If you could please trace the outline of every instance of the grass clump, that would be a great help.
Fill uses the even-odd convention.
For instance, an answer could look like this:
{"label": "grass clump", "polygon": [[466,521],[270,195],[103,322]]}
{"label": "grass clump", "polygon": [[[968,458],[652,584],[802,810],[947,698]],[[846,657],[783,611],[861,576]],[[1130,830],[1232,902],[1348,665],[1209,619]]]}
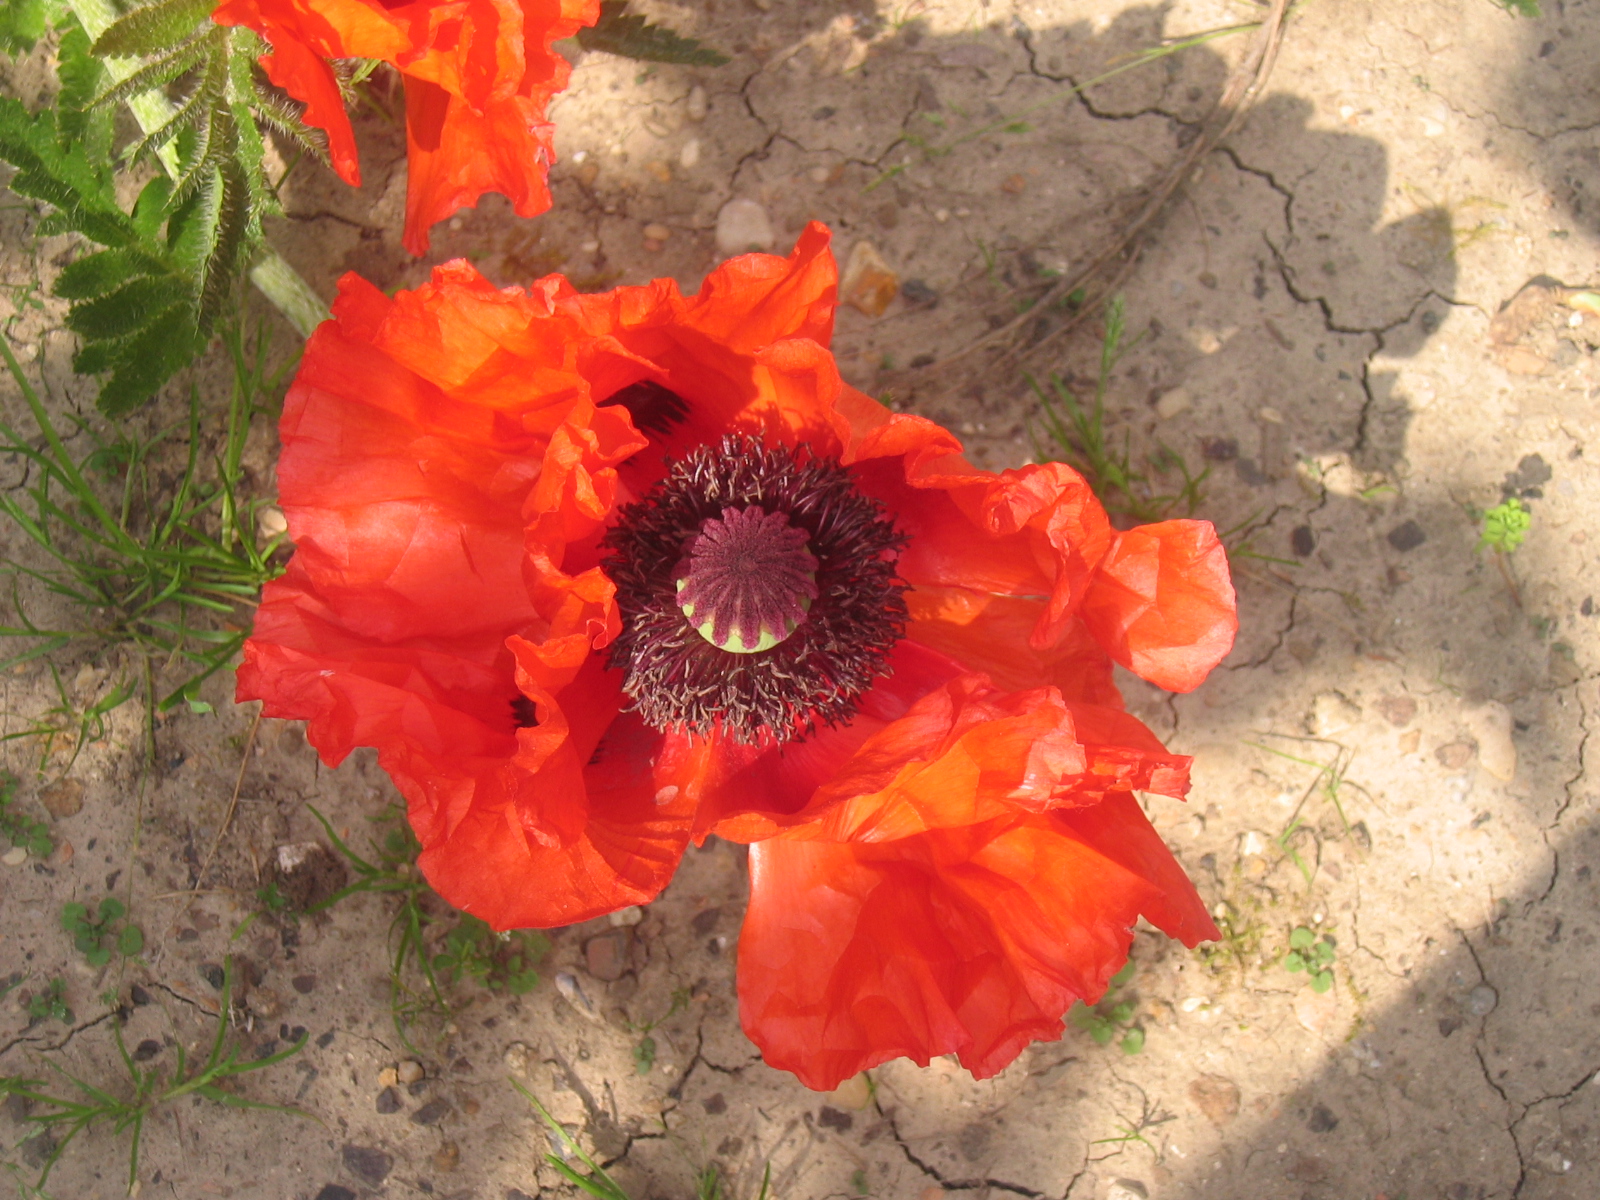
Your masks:
{"label": "grass clump", "polygon": [[304,1049],[308,1035],[304,1035],[290,1048],[250,1062],[239,1062],[239,1045],[229,1043],[233,967],[231,957],[225,961],[217,1027],[207,1056],[202,1062],[190,1063],[181,1040],[177,1044],[177,1065],[170,1079],[162,1077],[157,1068],[142,1069],[125,1047],[116,1018],[110,1022],[114,1039],[131,1084],[123,1097],[87,1081],[46,1060],[45,1064],[59,1079],[71,1084],[73,1091],[61,1096],[48,1091],[45,1079],[0,1075],[0,1096],[17,1097],[30,1107],[25,1119],[32,1127],[24,1142],[39,1138],[49,1139],[39,1177],[31,1184],[23,1184],[25,1194],[41,1194],[57,1161],[77,1136],[94,1125],[109,1124],[117,1134],[131,1130],[128,1181],[129,1195],[137,1191],[140,1147],[144,1123],[155,1109],[192,1095],[229,1106],[310,1116],[300,1109],[250,1100],[224,1087],[240,1076],[272,1067]]}
{"label": "grass clump", "polygon": [[[220,450],[210,462],[202,458],[202,412],[197,390],[191,390],[187,420],[145,438],[73,417],[75,429],[65,431],[53,421],[5,338],[0,338],[0,354],[22,394],[37,433],[31,436],[0,419],[0,453],[25,463],[32,482],[17,493],[0,493],[0,508],[42,555],[44,566],[9,561],[13,576],[31,579],[62,599],[83,618],[77,627],[44,627],[27,617],[16,586],[11,590],[18,623],[0,627],[0,637],[14,640],[19,650],[0,661],[1,670],[82,642],[129,646],[144,658],[153,711],[164,711],[185,700],[200,711],[208,710],[197,694],[200,683],[229,664],[248,633],[248,613],[263,584],[283,570],[275,555],[282,536],[263,537],[258,528],[260,501],[245,499],[243,455],[252,419],[269,411],[266,400],[293,363],[267,373],[269,342],[264,327],[252,339],[233,321],[221,333],[234,367]],[[159,480],[151,460],[168,441],[186,444],[182,466],[170,487]],[[177,685],[158,698],[154,694],[156,663],[177,673]],[[83,435],[92,446],[85,455],[69,451],[65,436]]]}

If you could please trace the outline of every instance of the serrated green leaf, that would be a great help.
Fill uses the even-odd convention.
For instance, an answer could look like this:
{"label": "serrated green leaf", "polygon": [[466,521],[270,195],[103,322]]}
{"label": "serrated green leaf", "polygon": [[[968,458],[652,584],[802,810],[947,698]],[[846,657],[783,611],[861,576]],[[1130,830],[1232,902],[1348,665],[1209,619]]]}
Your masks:
{"label": "serrated green leaf", "polygon": [[171,275],[137,277],[113,292],[93,300],[76,304],[70,309],[65,321],[66,326],[88,341],[122,338],[133,334],[146,325],[152,314],[162,311],[174,304],[189,301],[191,293],[181,278]]}
{"label": "serrated green leaf", "polygon": [[158,53],[194,33],[201,22],[208,18],[214,6],[214,0],[156,0],[158,2],[135,8],[108,27],[94,43],[93,52],[100,56],[143,56]]}
{"label": "serrated green leaf", "polygon": [[124,247],[105,250],[79,258],[65,267],[57,278],[52,290],[57,297],[70,300],[85,300],[107,294],[135,276],[151,273],[151,260],[134,249]]}
{"label": "serrated green leaf", "polygon": [[142,93],[164,85],[181,76],[204,58],[209,47],[208,39],[201,38],[173,47],[166,53],[144,64],[130,75],[96,93],[91,103],[97,106],[109,106],[125,102]]}
{"label": "serrated green leaf", "polygon": [[220,193],[215,231],[211,251],[203,261],[199,275],[199,304],[197,314],[197,328],[202,335],[207,334],[224,308],[251,242],[252,209],[245,171],[237,161],[225,160],[218,169]]}
{"label": "serrated green leaf", "polygon": [[684,38],[666,27],[649,24],[644,16],[627,14],[627,0],[602,0],[599,19],[595,25],[578,31],[577,40],[585,50],[597,50],[637,60],[701,66],[720,66],[730,61],[727,56],[693,39]]}
{"label": "serrated green leaf", "polygon": [[265,91],[258,86],[250,104],[259,121],[275,131],[291,139],[326,166],[330,163],[325,134],[320,130],[306,125],[292,106],[280,98]]}
{"label": "serrated green leaf", "polygon": [[45,0],[3,0],[0,4],[0,51],[17,57],[29,53],[37,41],[44,36],[50,22],[50,15]]}
{"label": "serrated green leaf", "polygon": [[191,310],[187,305],[176,305],[156,316],[144,330],[123,344],[119,362],[110,380],[104,385],[97,399],[97,406],[106,416],[117,417],[144,403],[196,355],[199,341]]}
{"label": "serrated green leaf", "polygon": [[155,241],[166,216],[172,189],[170,178],[163,174],[153,178],[141,191],[132,214],[132,223],[138,234],[147,241]]}
{"label": "serrated green leaf", "polygon": [[90,52],[88,36],[74,19],[60,38],[57,49],[57,70],[61,83],[57,103],[59,140],[64,143],[80,143],[89,162],[106,174],[104,165],[109,163],[114,138],[114,114],[108,111],[90,111],[91,100],[101,88],[106,74],[103,63]]}
{"label": "serrated green leaf", "polygon": [[110,370],[120,358],[124,349],[123,340],[106,340],[83,344],[74,355],[72,360],[73,370],[80,375],[97,375]]}

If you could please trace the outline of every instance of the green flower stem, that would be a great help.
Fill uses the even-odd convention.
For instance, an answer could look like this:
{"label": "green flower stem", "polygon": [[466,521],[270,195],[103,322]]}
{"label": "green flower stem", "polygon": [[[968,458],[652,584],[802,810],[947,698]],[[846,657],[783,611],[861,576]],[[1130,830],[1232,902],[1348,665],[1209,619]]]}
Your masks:
{"label": "green flower stem", "polygon": [[[330,316],[327,307],[306,281],[269,245],[263,251],[249,274],[252,282],[267,299],[272,302],[301,335],[308,337],[315,326]],[[120,15],[110,0],[69,0],[69,6],[91,40],[98,39]],[[175,110],[173,104],[157,90],[151,90],[130,99],[128,105],[143,133],[147,133],[162,126]],[[101,60],[114,83],[128,78],[141,65],[136,58],[107,56]],[[168,175],[176,179],[180,169],[176,138],[159,148],[157,155]]]}
{"label": "green flower stem", "polygon": [[272,302],[303,337],[309,337],[316,326],[330,317],[330,312],[321,298],[281,255],[268,244],[249,273],[250,280],[263,295]]}

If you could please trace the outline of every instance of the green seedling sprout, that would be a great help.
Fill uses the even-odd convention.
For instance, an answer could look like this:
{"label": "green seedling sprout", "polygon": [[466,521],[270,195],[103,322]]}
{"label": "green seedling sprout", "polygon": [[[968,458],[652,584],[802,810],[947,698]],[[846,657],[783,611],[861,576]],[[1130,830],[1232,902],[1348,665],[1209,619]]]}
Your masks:
{"label": "green seedling sprout", "polygon": [[1105,400],[1112,373],[1120,360],[1139,340],[1126,341],[1126,312],[1123,298],[1117,295],[1107,305],[1099,368],[1092,402],[1084,404],[1056,374],[1049,377],[1049,393],[1030,376],[1028,381],[1039,401],[1043,437],[1029,424],[1037,459],[1065,461],[1081,473],[1109,512],[1128,516],[1141,523],[1159,521],[1181,508],[1185,515],[1192,514],[1203,501],[1202,485],[1209,475],[1209,466],[1194,475],[1182,455],[1162,444],[1147,464],[1160,475],[1178,471],[1184,483],[1173,493],[1155,493],[1148,474],[1134,465],[1129,432],[1125,431],[1120,448],[1113,443],[1106,428]]}
{"label": "green seedling sprout", "polygon": [[[308,913],[322,911],[355,894],[368,892],[398,897],[401,903],[390,924],[391,1011],[397,1033],[408,1048],[414,1049],[407,1030],[411,1020],[424,1014],[446,1015],[454,1009],[444,989],[467,980],[492,990],[524,995],[540,981],[537,966],[549,948],[547,937],[535,930],[496,933],[482,920],[462,913],[445,938],[441,949],[429,955],[427,930],[439,921],[428,908],[438,900],[414,864],[421,849],[402,813],[395,809],[377,819],[392,824],[381,845],[375,845],[371,862],[352,851],[320,810],[308,805],[337,851],[344,857],[357,878],[352,883],[306,909]],[[421,975],[425,988],[419,995],[407,985],[408,966]],[[264,896],[263,903],[270,910],[273,899]]]}
{"label": "green seedling sprout", "polygon": [[690,989],[678,988],[673,991],[669,1008],[664,1014],[654,1020],[630,1027],[632,1031],[644,1035],[634,1048],[633,1057],[636,1073],[642,1076],[650,1074],[655,1062],[658,1048],[655,1040],[651,1034],[656,1027],[687,1007],[690,1000]]}
{"label": "green seedling sprout", "polygon": [[1512,554],[1522,545],[1531,526],[1531,513],[1527,506],[1517,497],[1511,497],[1487,511],[1482,516],[1482,528],[1477,548],[1481,550],[1488,548],[1499,554]]}
{"label": "green seedling sprout", "polygon": [[1314,931],[1305,926],[1298,926],[1291,932],[1289,940],[1290,948],[1282,960],[1285,970],[1291,973],[1306,973],[1313,993],[1324,993],[1332,988],[1334,981],[1333,971],[1337,942],[1330,934],[1323,934],[1320,939]]}
{"label": "green seedling sprout", "polygon": [[47,1059],[44,1065],[73,1086],[81,1096],[57,1096],[45,1091],[45,1080],[15,1076],[0,1077],[0,1095],[18,1097],[34,1106],[25,1119],[36,1127],[34,1136],[61,1134],[42,1165],[40,1177],[30,1186],[41,1195],[51,1171],[71,1142],[87,1128],[108,1122],[118,1134],[131,1130],[128,1185],[130,1196],[137,1191],[140,1144],[145,1120],[156,1108],[192,1095],[233,1107],[311,1116],[298,1108],[254,1101],[224,1089],[223,1084],[242,1075],[274,1066],[302,1050],[309,1035],[304,1035],[290,1048],[250,1062],[238,1061],[239,1045],[228,1045],[233,977],[232,957],[225,959],[217,1027],[207,1058],[199,1065],[190,1064],[181,1040],[177,1044],[177,1064],[171,1080],[163,1080],[155,1068],[141,1069],[126,1049],[118,1022],[110,1021],[115,1044],[132,1083],[131,1094],[124,1099],[71,1074]]}
{"label": "green seedling sprout", "polygon": [[1289,822],[1274,840],[1281,850],[1297,867],[1309,888],[1314,880],[1315,870],[1307,865],[1292,844],[1296,834],[1309,827],[1302,817],[1306,804],[1314,797],[1319,795],[1333,806],[1347,837],[1353,828],[1344,807],[1341,792],[1346,785],[1366,794],[1366,789],[1345,776],[1355,752],[1341,743],[1289,734],[1266,733],[1262,735],[1335,747],[1335,754],[1330,762],[1321,762],[1305,758],[1256,742],[1249,742],[1245,744],[1291,762],[1316,769],[1316,773],[1290,815]]}
{"label": "green seedling sprout", "polygon": [[70,1025],[74,1020],[73,1010],[65,1003],[65,982],[60,976],[52,979],[46,987],[29,999],[27,1010],[31,1025],[51,1019]]}
{"label": "green seedling sprout", "polygon": [[1119,996],[1118,991],[1130,982],[1136,971],[1134,963],[1130,961],[1111,978],[1106,994],[1093,1008],[1079,1001],[1069,1013],[1069,1019],[1074,1026],[1086,1032],[1097,1045],[1106,1046],[1121,1034],[1117,1044],[1124,1054],[1133,1055],[1143,1051],[1145,1040],[1144,1029],[1136,1024],[1136,1003],[1124,996]]}
{"label": "green seedling sprout", "polygon": [[0,773],[0,837],[4,837],[13,847],[22,846],[32,858],[45,859],[55,850],[47,822],[27,817],[14,809],[17,779],[8,773]]}
{"label": "green seedling sprout", "polygon": [[109,896],[100,901],[97,913],[92,902],[88,905],[78,902],[69,902],[63,905],[61,916],[61,928],[73,936],[75,946],[91,967],[100,968],[108,964],[114,951],[125,957],[135,956],[144,949],[144,936],[139,926],[123,920],[127,910],[121,901]]}

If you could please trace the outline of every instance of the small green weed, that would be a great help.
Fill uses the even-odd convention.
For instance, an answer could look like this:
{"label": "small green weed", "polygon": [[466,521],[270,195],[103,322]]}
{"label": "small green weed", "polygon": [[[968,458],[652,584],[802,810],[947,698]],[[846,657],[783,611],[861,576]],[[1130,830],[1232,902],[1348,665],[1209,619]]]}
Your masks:
{"label": "small green weed", "polygon": [[205,1062],[191,1071],[181,1039],[177,1045],[177,1066],[171,1079],[164,1081],[155,1068],[140,1069],[122,1041],[120,1025],[113,1019],[111,1026],[116,1046],[133,1085],[131,1095],[124,1099],[73,1075],[46,1059],[45,1065],[76,1088],[83,1098],[45,1093],[45,1080],[15,1076],[0,1077],[0,1095],[19,1097],[34,1106],[25,1119],[35,1126],[32,1137],[57,1136],[32,1187],[41,1193],[56,1162],[79,1133],[99,1123],[110,1123],[117,1134],[132,1129],[128,1181],[129,1194],[137,1190],[141,1135],[145,1119],[158,1107],[193,1094],[232,1107],[281,1112],[310,1117],[300,1109],[249,1100],[223,1088],[223,1084],[244,1074],[269,1068],[304,1049],[308,1035],[304,1035],[290,1048],[248,1063],[238,1061],[239,1045],[227,1045],[233,974],[232,957],[226,959],[216,1032]]}
{"label": "small green weed", "polygon": [[1177,474],[1182,482],[1175,492],[1158,492],[1148,473],[1133,463],[1130,432],[1125,431],[1120,449],[1109,440],[1105,417],[1105,399],[1113,369],[1138,339],[1125,343],[1126,319],[1124,299],[1117,295],[1107,305],[1099,368],[1092,403],[1086,405],[1053,373],[1049,381],[1053,398],[1029,376],[1029,383],[1041,403],[1041,422],[1047,440],[1031,429],[1037,459],[1065,461],[1083,475],[1109,512],[1130,517],[1141,523],[1159,521],[1181,508],[1185,516],[1193,513],[1203,501],[1202,486],[1209,474],[1209,466],[1194,475],[1182,455],[1163,444],[1145,461],[1150,473],[1165,477]]}
{"label": "small green weed", "polygon": [[1307,973],[1312,991],[1320,994],[1329,991],[1334,984],[1333,967],[1335,962],[1337,942],[1331,935],[1325,933],[1319,938],[1313,930],[1305,926],[1298,926],[1291,931],[1289,938],[1290,948],[1282,960],[1285,970],[1291,973]]}
{"label": "small green weed", "polygon": [[1350,836],[1353,828],[1345,810],[1341,794],[1346,785],[1367,795],[1365,787],[1347,779],[1346,774],[1355,752],[1341,743],[1295,735],[1269,733],[1261,735],[1334,747],[1335,754],[1329,762],[1322,762],[1300,757],[1257,742],[1245,743],[1273,755],[1304,766],[1315,768],[1316,772],[1290,815],[1289,822],[1274,840],[1283,852],[1297,867],[1309,887],[1314,880],[1315,868],[1307,865],[1293,844],[1297,835],[1309,828],[1302,815],[1308,802],[1319,796],[1331,804],[1341,823],[1345,836]]}
{"label": "small green weed", "polygon": [[443,950],[433,956],[433,970],[448,984],[464,980],[474,982],[493,991],[504,990],[514,995],[526,994],[538,984],[540,976],[536,968],[549,949],[549,940],[536,930],[495,932],[485,921],[464,913],[445,938]]}
{"label": "small green weed", "polygon": [[1127,1055],[1138,1054],[1145,1046],[1145,1031],[1135,1023],[1137,1007],[1133,1000],[1120,992],[1133,978],[1136,969],[1134,962],[1130,961],[1112,977],[1106,995],[1093,1008],[1079,1001],[1073,1008],[1068,1018],[1074,1026],[1086,1032],[1096,1044],[1104,1046],[1116,1039],[1120,1049]]}
{"label": "small green weed", "polygon": [[[310,913],[326,909],[353,894],[369,892],[398,897],[400,905],[390,924],[391,1007],[396,1030],[405,1045],[413,1049],[407,1030],[412,1021],[426,1014],[441,1016],[454,1010],[445,989],[460,983],[473,983],[492,990],[524,995],[539,983],[537,966],[549,948],[548,939],[536,930],[497,933],[479,919],[463,913],[444,938],[442,948],[430,955],[427,951],[428,929],[441,920],[431,911],[444,906],[414,865],[421,850],[401,809],[394,807],[374,820],[388,827],[380,843],[374,844],[370,861],[355,854],[319,810],[311,806],[310,810],[357,877],[353,882],[309,908]],[[413,969],[421,977],[423,988],[414,988],[406,982]],[[272,898],[263,897],[263,904],[271,911]]]}
{"label": "small green weed", "polygon": [[1531,512],[1521,499],[1513,496],[1483,513],[1481,519],[1482,526],[1477,550],[1491,549],[1500,554],[1513,554],[1523,543],[1531,527]]}
{"label": "small green weed", "polygon": [[681,987],[672,992],[669,1008],[663,1015],[651,1021],[633,1026],[633,1031],[644,1035],[634,1048],[633,1057],[636,1073],[640,1075],[648,1075],[653,1068],[656,1059],[658,1047],[652,1035],[653,1029],[687,1007],[690,1000],[690,989]]}
{"label": "small green weed", "polygon": [[31,1025],[50,1019],[69,1025],[74,1021],[73,1010],[65,1003],[66,983],[61,977],[55,977],[43,989],[29,998],[27,1009]]}
{"label": "small green weed", "polygon": [[133,696],[133,686],[120,679],[105,695],[78,707],[54,663],[46,663],[58,701],[29,721],[23,728],[0,736],[0,742],[32,740],[38,745],[39,757],[35,772],[41,779],[50,771],[53,762],[62,774],[71,769],[84,747],[107,738],[109,715]]}
{"label": "small green weed", "polygon": [[54,843],[49,831],[49,826],[45,821],[31,818],[17,811],[15,807],[15,790],[18,779],[8,773],[0,773],[0,834],[14,847],[21,846],[35,859],[46,859],[54,850]]}
{"label": "small green weed", "polygon": [[140,926],[123,920],[127,910],[121,901],[109,896],[99,901],[97,914],[92,903],[69,902],[63,905],[61,916],[61,928],[73,936],[74,944],[91,967],[100,968],[110,961],[113,950],[125,957],[135,956],[144,949],[144,936]]}

